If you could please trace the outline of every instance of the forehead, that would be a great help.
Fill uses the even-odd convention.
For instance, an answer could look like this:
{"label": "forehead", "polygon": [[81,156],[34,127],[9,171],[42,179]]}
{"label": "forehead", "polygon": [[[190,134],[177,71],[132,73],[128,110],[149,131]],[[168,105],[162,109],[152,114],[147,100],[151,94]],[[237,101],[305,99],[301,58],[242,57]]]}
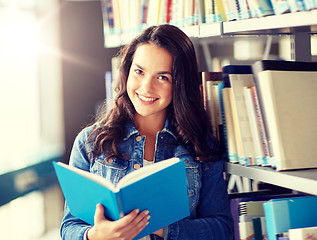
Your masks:
{"label": "forehead", "polygon": [[171,71],[172,67],[172,56],[167,50],[152,43],[148,43],[150,44],[144,44],[139,46],[136,50],[134,55],[133,62],[134,64],[138,64],[143,67],[146,68],[161,68],[157,70],[160,70]]}

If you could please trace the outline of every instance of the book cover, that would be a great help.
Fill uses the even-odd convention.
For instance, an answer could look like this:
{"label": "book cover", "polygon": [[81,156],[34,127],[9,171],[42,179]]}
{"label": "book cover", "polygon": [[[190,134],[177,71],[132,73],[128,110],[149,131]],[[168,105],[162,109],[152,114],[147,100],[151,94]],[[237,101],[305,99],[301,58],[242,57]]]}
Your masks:
{"label": "book cover", "polygon": [[62,163],[53,162],[57,177],[71,213],[75,216],[91,225],[94,225],[94,216],[96,204],[100,203],[104,206],[106,219],[117,220],[135,209],[144,210],[149,210],[150,219],[148,224],[145,228],[135,239],[139,239],[181,219],[189,216],[189,206],[187,190],[187,185],[185,165],[184,161],[177,158],[173,158],[147,166],[128,174],[120,180],[116,187],[109,181],[102,177]]}
{"label": "book cover", "polygon": [[267,230],[269,240],[277,240],[277,234],[287,232],[293,228],[301,228],[308,227],[317,226],[317,217],[316,219],[317,211],[316,205],[317,203],[317,196],[309,196],[305,197],[300,197],[281,199],[274,199],[267,202],[263,204],[265,214]]}
{"label": "book cover", "polygon": [[255,79],[256,89],[257,89],[266,129],[270,139],[272,149],[276,164],[276,170],[281,170],[311,168],[316,168],[317,166],[315,145],[311,143],[317,142],[317,112],[315,111],[317,100],[317,63],[309,62],[300,62],[282,61],[265,60],[254,63],[253,68]]}

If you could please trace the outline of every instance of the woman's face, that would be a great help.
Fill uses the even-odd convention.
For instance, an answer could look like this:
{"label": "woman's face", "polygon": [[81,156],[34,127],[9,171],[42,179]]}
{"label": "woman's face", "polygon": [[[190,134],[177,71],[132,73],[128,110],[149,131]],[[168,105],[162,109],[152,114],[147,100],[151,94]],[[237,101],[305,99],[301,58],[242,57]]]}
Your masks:
{"label": "woman's face", "polygon": [[145,44],[138,47],[135,53],[129,73],[127,84],[127,92],[129,97],[135,108],[136,113],[144,117],[151,116],[158,117],[158,119],[165,118],[168,105],[172,102],[172,56],[168,51],[151,43],[149,44]]}

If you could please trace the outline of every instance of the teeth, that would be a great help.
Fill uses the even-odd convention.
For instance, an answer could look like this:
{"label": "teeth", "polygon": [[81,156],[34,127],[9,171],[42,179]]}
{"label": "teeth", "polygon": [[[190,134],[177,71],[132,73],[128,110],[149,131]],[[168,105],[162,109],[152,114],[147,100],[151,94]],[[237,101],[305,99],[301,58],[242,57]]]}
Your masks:
{"label": "teeth", "polygon": [[140,95],[139,94],[139,98],[144,101],[150,102],[156,100],[156,98],[151,98]]}

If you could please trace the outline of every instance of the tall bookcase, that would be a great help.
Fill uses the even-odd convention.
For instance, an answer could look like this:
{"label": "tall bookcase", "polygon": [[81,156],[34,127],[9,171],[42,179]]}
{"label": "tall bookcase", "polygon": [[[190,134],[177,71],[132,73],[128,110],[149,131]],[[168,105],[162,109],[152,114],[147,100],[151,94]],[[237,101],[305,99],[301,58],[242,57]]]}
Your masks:
{"label": "tall bookcase", "polygon": [[[227,36],[231,37],[243,35],[247,37],[257,35],[278,36],[289,35],[290,39],[291,59],[299,61],[312,61],[311,50],[311,34],[317,34],[317,10],[313,10],[294,13],[290,13],[236,21],[226,22],[208,23],[181,28],[190,38],[221,38]],[[238,164],[226,163],[225,170],[227,173],[267,183],[314,195],[317,195],[317,169],[298,170],[278,172],[268,167],[250,166],[243,166]],[[129,42],[138,33],[130,33],[121,35],[109,35],[105,37],[105,47],[118,47]]]}

